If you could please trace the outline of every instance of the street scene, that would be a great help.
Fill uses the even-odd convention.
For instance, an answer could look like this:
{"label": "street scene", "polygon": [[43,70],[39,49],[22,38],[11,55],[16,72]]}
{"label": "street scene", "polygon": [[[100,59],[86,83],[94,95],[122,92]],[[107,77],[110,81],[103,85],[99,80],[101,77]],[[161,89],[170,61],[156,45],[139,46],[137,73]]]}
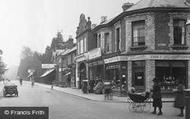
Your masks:
{"label": "street scene", "polygon": [[190,119],[190,0],[98,0],[94,1],[84,0],[22,0],[12,1],[2,0],[0,3],[0,86],[0,119],[38,119],[75,119],[136,119],[140,118],[145,119]]}
{"label": "street scene", "polygon": [[[121,101],[119,100],[115,101],[107,102],[103,100],[103,95],[101,95],[101,97],[92,98],[88,98],[84,96],[78,94],[72,95],[74,94],[69,94],[68,91],[60,91],[55,89],[53,90],[49,87],[36,84],[32,88],[31,86],[31,82],[23,82],[22,86],[19,85],[19,82],[15,81],[13,81],[14,83],[18,85],[18,89],[19,95],[18,97],[3,97],[1,91],[0,103],[1,107],[8,106],[17,106],[21,107],[34,106],[45,106],[49,107],[49,118],[52,119],[107,119],[140,119],[138,118],[145,119],[182,119],[184,118],[177,117],[178,110],[173,107],[173,103],[171,102],[167,102],[163,104],[163,111],[164,115],[160,116],[155,115],[150,112],[133,112],[128,109],[129,103],[126,102],[127,98]],[[2,87],[2,83],[1,81],[1,85]]]}

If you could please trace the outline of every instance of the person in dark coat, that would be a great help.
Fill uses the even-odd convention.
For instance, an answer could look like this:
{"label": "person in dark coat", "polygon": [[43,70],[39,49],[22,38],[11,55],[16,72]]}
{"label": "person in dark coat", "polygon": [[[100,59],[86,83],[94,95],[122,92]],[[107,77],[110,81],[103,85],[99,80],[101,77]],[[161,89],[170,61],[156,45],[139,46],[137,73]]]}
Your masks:
{"label": "person in dark coat", "polygon": [[182,81],[179,81],[179,83],[177,87],[177,91],[175,92],[176,94],[174,105],[174,107],[179,108],[181,112],[178,116],[183,117],[184,115],[183,111],[184,113],[183,109],[184,110],[185,103],[184,92],[184,88],[185,88]]}
{"label": "person in dark coat", "polygon": [[154,82],[152,92],[153,103],[154,111],[153,110],[152,114],[156,114],[157,106],[159,109],[158,115],[162,115],[163,114],[162,111],[162,101],[161,90],[160,83],[159,79],[155,78],[154,77],[153,82]]}

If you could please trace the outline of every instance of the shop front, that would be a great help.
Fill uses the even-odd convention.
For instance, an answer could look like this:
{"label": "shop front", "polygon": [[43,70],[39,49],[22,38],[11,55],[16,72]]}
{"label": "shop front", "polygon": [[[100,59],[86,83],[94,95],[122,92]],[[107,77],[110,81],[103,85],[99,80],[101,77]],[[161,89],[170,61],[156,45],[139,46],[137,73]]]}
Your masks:
{"label": "shop front", "polygon": [[177,61],[173,60],[172,61],[170,60],[156,60],[155,63],[155,72],[156,76],[161,82],[161,88],[163,92],[170,92],[174,89],[175,89],[178,83],[182,81],[185,87],[187,88],[188,84],[187,79],[188,70],[187,68],[188,64],[187,64],[188,62],[184,60],[175,60]]}
{"label": "shop front", "polygon": [[133,87],[138,91],[145,91],[145,60],[142,60],[138,61],[133,61],[132,64],[132,87]]}
{"label": "shop front", "polygon": [[104,61],[102,59],[101,54],[102,56],[101,49],[99,48],[95,48],[97,49],[94,49],[88,52],[88,79],[90,88],[89,92],[91,93],[94,92],[93,88],[99,83],[97,82],[103,81],[104,77]]}
{"label": "shop front", "polygon": [[87,62],[88,58],[88,54],[86,53],[80,55],[76,57],[75,56],[76,65],[76,69],[75,67],[76,71],[76,82],[75,80],[76,84],[76,87],[80,89],[82,88],[82,84],[83,80],[87,80],[87,75],[88,69]]}
{"label": "shop front", "polygon": [[121,95],[125,94],[127,90],[128,86],[127,88],[127,62],[125,61],[118,61],[120,62],[116,62],[105,64],[105,77],[104,81],[109,82],[111,82],[114,88],[115,89],[113,89],[115,93],[119,93]]}
{"label": "shop front", "polygon": [[89,76],[89,81],[90,91],[88,92],[92,93],[93,92],[93,88],[96,86],[99,81],[103,81],[104,77],[104,64],[103,60],[100,59],[95,61],[92,62],[92,61],[88,63],[89,74],[88,72]]}
{"label": "shop front", "polygon": [[142,91],[150,91],[153,85],[153,81],[151,80],[156,77],[161,83],[161,89],[162,93],[172,93],[174,89],[176,89],[179,82],[183,82],[184,86],[189,89],[190,83],[190,55],[186,54],[147,54],[145,55],[140,55],[128,56],[128,87],[134,87],[137,91],[141,92]]}

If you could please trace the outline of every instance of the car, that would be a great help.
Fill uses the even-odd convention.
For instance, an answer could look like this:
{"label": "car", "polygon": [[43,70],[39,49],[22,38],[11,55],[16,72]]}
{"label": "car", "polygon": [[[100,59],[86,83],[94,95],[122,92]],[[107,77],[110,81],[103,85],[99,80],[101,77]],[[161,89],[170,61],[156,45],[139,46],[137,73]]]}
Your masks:
{"label": "car", "polygon": [[16,85],[12,83],[8,83],[4,85],[3,90],[3,96],[6,97],[7,95],[14,96],[12,95],[17,96],[18,96],[18,92],[17,85]]}

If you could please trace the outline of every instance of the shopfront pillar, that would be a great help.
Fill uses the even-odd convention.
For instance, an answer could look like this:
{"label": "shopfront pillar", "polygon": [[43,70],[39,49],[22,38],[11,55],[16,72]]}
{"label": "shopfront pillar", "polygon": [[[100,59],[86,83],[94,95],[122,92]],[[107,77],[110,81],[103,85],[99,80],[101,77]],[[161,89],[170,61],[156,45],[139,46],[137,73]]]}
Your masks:
{"label": "shopfront pillar", "polygon": [[155,60],[146,60],[145,71],[145,89],[146,91],[150,91],[150,89],[151,89],[153,85],[153,81],[152,81],[155,76]]}
{"label": "shopfront pillar", "polygon": [[77,61],[76,64],[76,71],[75,69],[76,73],[75,71],[76,79],[75,78],[76,81],[76,87],[79,88],[79,80],[78,69],[78,65],[79,65]]}
{"label": "shopfront pillar", "polygon": [[128,76],[127,80],[128,79],[127,83],[128,81],[128,91],[132,86],[132,61],[128,61],[128,66],[127,64],[128,70],[127,69],[128,73],[127,77]]}
{"label": "shopfront pillar", "polygon": [[86,77],[88,81],[89,79],[89,68],[88,63],[84,63],[86,64]]}
{"label": "shopfront pillar", "polygon": [[188,62],[188,82],[187,80],[188,84],[188,88],[190,88],[190,59]]}

